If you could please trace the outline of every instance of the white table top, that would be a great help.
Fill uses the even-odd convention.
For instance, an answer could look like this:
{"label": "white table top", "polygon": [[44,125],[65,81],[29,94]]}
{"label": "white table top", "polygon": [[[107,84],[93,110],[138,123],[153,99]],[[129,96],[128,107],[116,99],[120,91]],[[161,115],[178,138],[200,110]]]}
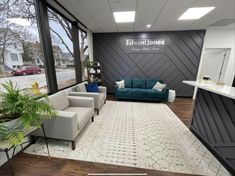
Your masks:
{"label": "white table top", "polygon": [[194,81],[187,81],[185,80],[182,82],[188,85],[203,89],[220,95],[225,96],[229,98],[235,99],[235,87],[233,87],[225,85],[224,86],[218,85],[214,83],[210,83]]}

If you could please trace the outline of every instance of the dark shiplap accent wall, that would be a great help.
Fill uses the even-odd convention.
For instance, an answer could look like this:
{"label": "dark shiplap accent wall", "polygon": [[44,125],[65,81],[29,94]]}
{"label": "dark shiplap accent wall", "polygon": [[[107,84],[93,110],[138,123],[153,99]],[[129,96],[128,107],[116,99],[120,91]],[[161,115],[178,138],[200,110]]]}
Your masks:
{"label": "dark shiplap accent wall", "polygon": [[191,127],[196,134],[214,150],[221,160],[225,162],[232,173],[235,174],[235,100],[204,90],[200,89],[198,91],[194,109],[192,122]]}
{"label": "dark shiplap accent wall", "polygon": [[[182,83],[182,80],[196,80],[197,73],[201,54],[205,31],[177,31],[173,32],[161,32],[127,33],[95,33],[93,37],[94,43],[94,60],[100,62],[103,68],[103,77],[104,85],[107,86],[109,94],[114,92],[115,81],[124,77],[135,77],[146,78],[161,79],[165,83],[167,83],[169,88],[176,90],[177,96],[182,96],[191,97],[193,94],[193,88]],[[143,51],[136,53],[129,51],[125,44],[125,39],[131,39],[129,38],[140,39],[138,38],[157,39],[165,39],[166,43],[158,52],[154,51]]]}

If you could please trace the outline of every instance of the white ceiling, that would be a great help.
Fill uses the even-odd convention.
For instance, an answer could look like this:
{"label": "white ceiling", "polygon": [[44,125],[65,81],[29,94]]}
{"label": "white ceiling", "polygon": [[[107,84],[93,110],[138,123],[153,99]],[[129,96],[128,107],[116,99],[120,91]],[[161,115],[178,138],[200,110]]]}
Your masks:
{"label": "white ceiling", "polygon": [[[116,32],[149,31],[157,31],[180,30],[209,29],[207,28],[235,28],[235,24],[224,26],[216,27],[211,25],[222,19],[228,19],[235,18],[235,0],[58,0],[63,6],[75,16],[83,23],[93,32]],[[204,6],[215,6],[216,8],[211,12],[205,16],[198,20],[182,21],[177,20],[180,15],[190,7],[201,7]],[[136,11],[135,23],[120,23],[116,24],[114,20],[113,13],[115,11],[132,11],[132,10]],[[147,29],[146,24],[152,24],[151,28]]]}

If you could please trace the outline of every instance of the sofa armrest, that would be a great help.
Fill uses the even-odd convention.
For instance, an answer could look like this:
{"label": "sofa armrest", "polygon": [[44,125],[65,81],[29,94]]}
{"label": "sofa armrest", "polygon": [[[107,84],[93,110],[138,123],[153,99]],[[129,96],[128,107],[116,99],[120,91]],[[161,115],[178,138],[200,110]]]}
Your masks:
{"label": "sofa armrest", "polygon": [[68,98],[70,106],[75,107],[90,107],[94,109],[94,98],[90,97],[86,97],[72,96],[68,96]]}
{"label": "sofa armrest", "polygon": [[[50,138],[62,139],[67,140],[74,140],[78,134],[77,115],[78,114],[74,112],[62,111],[57,110],[56,113],[56,118],[51,119],[44,121],[44,127],[46,132],[46,136]],[[43,136],[43,133],[41,129],[37,129],[33,134],[33,135],[38,136]]]}
{"label": "sofa armrest", "polygon": [[102,86],[99,86],[98,88],[100,93],[104,93],[107,94],[107,88]]}

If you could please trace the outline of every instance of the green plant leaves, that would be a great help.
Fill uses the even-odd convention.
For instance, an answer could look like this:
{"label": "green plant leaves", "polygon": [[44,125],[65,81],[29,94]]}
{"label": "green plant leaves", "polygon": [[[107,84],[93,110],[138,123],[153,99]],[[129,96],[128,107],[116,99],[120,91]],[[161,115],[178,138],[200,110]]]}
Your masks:
{"label": "green plant leaves", "polygon": [[24,139],[24,135],[23,131],[17,128],[18,127],[11,128],[6,126],[0,125],[0,140],[8,140],[11,145],[16,145],[20,144],[23,140]]}
{"label": "green plant leaves", "polygon": [[[42,100],[38,100],[35,97],[21,93],[25,90],[20,90],[17,85],[14,86],[12,82],[10,81],[2,85],[7,92],[1,93],[1,99],[2,97],[0,112],[0,122],[8,121],[15,119],[19,119],[16,124],[12,127],[7,127],[1,124],[0,125],[0,139],[7,139],[12,144],[16,145],[20,143],[24,139],[24,135],[23,131],[33,126],[36,127],[40,127],[43,121],[52,118],[56,116],[55,112],[51,106]],[[44,99],[47,97],[43,95]]]}

